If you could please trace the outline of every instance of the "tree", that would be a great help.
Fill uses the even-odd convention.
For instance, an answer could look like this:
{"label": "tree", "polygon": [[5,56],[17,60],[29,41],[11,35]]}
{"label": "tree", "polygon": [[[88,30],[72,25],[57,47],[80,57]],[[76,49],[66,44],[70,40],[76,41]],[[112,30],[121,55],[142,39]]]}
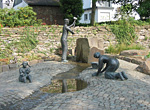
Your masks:
{"label": "tree", "polygon": [[141,19],[143,19],[143,17],[149,17],[150,15],[150,1],[148,0],[146,0],[139,3],[140,6],[138,7],[136,11],[137,11],[140,16]]}
{"label": "tree", "polygon": [[78,18],[77,21],[78,22],[80,20],[81,16],[82,15],[84,11],[83,8],[83,4],[82,0],[60,0],[60,5],[61,9],[64,14],[64,18],[66,18],[70,19],[70,22],[73,22],[73,18],[74,16]]}
{"label": "tree", "polygon": [[92,0],[92,9],[91,18],[91,22],[90,20],[92,27],[94,24],[95,20],[95,16],[96,4],[97,0]]}
{"label": "tree", "polygon": [[[91,19],[90,24],[93,26],[95,22],[95,16],[96,4],[97,1],[107,1],[105,0],[92,0],[92,8]],[[107,0],[109,1],[111,0]]]}
{"label": "tree", "polygon": [[117,13],[115,14],[115,18],[118,18],[125,19],[129,18],[133,11],[133,5],[131,4],[126,4],[122,6],[117,9]]}

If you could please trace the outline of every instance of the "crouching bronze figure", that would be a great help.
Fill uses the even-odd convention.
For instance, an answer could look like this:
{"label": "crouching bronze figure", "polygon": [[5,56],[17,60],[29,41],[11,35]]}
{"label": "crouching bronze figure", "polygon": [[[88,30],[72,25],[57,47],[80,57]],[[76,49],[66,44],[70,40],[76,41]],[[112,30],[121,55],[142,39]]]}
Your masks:
{"label": "crouching bronze figure", "polygon": [[[94,55],[95,58],[99,58],[98,65],[98,71],[96,73],[92,74],[92,76],[96,76],[100,75],[101,76],[104,71],[105,78],[108,79],[121,79],[122,81],[126,79],[127,81],[128,77],[124,71],[118,73],[114,72],[119,68],[119,62],[116,58],[112,58],[106,55],[102,55],[98,52],[97,51]],[[106,64],[105,68],[103,70],[104,64]]]}

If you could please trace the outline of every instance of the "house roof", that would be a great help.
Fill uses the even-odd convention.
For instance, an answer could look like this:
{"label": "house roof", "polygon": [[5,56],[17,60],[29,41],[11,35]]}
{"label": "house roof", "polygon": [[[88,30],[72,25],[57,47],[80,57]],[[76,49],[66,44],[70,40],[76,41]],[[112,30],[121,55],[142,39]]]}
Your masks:
{"label": "house roof", "polygon": [[40,6],[61,6],[59,4],[59,0],[25,0],[25,1],[28,5],[32,5],[33,7],[33,5]]}

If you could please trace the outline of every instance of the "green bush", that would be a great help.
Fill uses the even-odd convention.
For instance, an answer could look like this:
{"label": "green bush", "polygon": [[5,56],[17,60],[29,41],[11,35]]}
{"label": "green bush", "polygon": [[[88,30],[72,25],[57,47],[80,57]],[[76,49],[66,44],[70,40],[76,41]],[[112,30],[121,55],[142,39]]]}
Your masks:
{"label": "green bush", "polygon": [[129,23],[135,26],[137,25],[141,26],[145,25],[149,25],[150,24],[150,20],[148,19],[145,21],[140,20],[136,20],[132,17],[131,17],[127,20],[128,22]]}
{"label": "green bush", "polygon": [[118,44],[115,46],[110,45],[108,48],[107,50],[106,48],[106,52],[109,53],[116,54],[120,54],[121,51],[126,50],[133,50],[131,49],[138,50],[143,50],[144,48],[144,47],[138,44],[139,45],[135,44],[128,45],[121,43],[123,44]]}
{"label": "green bush", "polygon": [[136,36],[134,26],[127,22],[129,21],[126,20],[119,20],[116,24],[112,25],[110,25],[110,27],[112,31],[115,35],[118,42],[120,44],[125,43],[123,44],[129,45],[131,44],[136,40]]}
{"label": "green bush", "polygon": [[14,27],[17,26],[26,26],[39,25],[41,24],[41,20],[37,20],[36,15],[37,14],[33,11],[32,7],[30,7],[26,6],[28,7],[19,8],[19,10],[9,9],[0,9],[0,23],[4,26]]}

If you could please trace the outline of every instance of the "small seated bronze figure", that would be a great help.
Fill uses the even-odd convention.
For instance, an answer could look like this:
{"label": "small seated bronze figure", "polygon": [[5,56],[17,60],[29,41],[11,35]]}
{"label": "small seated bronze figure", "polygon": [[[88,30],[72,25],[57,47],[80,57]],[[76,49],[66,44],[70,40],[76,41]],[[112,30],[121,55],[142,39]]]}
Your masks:
{"label": "small seated bronze figure", "polygon": [[[128,78],[124,71],[118,73],[114,72],[119,68],[119,62],[116,58],[112,58],[106,55],[102,55],[98,52],[97,51],[94,55],[95,58],[99,58],[98,65],[98,72],[97,72],[93,74],[92,75],[92,76],[96,76],[100,75],[101,76],[103,72],[105,72],[104,74],[106,79],[121,79],[122,81],[126,79],[127,80]],[[103,70],[104,64],[106,64],[105,68]]]}
{"label": "small seated bronze figure", "polygon": [[[24,61],[22,64],[23,67],[19,69],[19,73],[20,73],[19,77],[19,81],[22,82],[26,83],[27,79],[28,79],[31,84],[32,80],[31,75],[28,74],[31,72],[30,67],[29,69],[30,66],[27,61]],[[28,65],[29,67],[27,67]]]}

